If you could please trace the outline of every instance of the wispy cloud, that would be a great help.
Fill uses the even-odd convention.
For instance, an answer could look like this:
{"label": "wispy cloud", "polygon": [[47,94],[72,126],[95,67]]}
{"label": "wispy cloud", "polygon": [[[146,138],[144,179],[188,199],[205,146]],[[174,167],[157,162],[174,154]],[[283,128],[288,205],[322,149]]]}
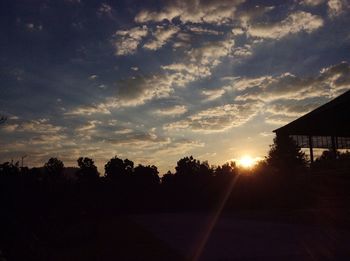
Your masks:
{"label": "wispy cloud", "polygon": [[152,34],[154,38],[144,44],[143,47],[150,50],[155,50],[159,49],[168,42],[168,40],[172,38],[180,29],[178,27],[174,26],[167,27],[161,26],[157,26],[156,30]]}
{"label": "wispy cloud", "polygon": [[177,0],[167,2],[163,8],[159,11],[154,11],[146,9],[143,10],[136,15],[135,20],[136,22],[141,23],[152,22],[150,21],[160,22],[166,20],[170,21],[177,17],[184,23],[211,23],[220,24],[225,23],[231,21],[234,16],[236,9],[244,0],[211,0],[207,1],[195,0]]}
{"label": "wispy cloud", "polygon": [[228,104],[220,106],[210,108],[196,113],[186,118],[186,119],[168,124],[164,128],[167,130],[173,130],[190,129],[197,132],[209,133],[216,132],[221,132],[231,128],[241,126],[247,122],[259,112],[261,104],[258,102],[252,102],[254,103],[236,104]]}
{"label": "wispy cloud", "polygon": [[176,116],[181,115],[187,112],[188,111],[186,107],[187,106],[181,105],[175,105],[175,106],[159,109],[155,111],[155,114],[163,116]]}
{"label": "wispy cloud", "polygon": [[147,26],[143,26],[135,27],[128,30],[118,30],[113,36],[112,42],[115,48],[115,54],[118,55],[123,55],[134,54],[137,50],[138,47],[142,39],[148,34],[148,30]]}
{"label": "wispy cloud", "polygon": [[324,22],[320,16],[314,15],[310,13],[302,11],[298,11],[288,15],[285,19],[279,22],[275,23],[265,23],[255,24],[249,27],[248,32],[251,36],[267,38],[279,39],[291,34],[295,34],[304,31],[302,32],[310,33],[318,29],[323,26]]}
{"label": "wispy cloud", "polygon": [[236,100],[241,100],[258,99],[267,102],[280,99],[296,99],[296,100],[315,97],[320,97],[324,96],[329,97],[334,97],[350,88],[350,79],[349,75],[350,71],[350,65],[346,62],[342,62],[342,63],[325,68],[321,70],[318,76],[312,77],[302,78],[289,73],[285,73],[276,77],[269,76],[243,80],[238,84],[237,89],[240,90],[247,90],[246,92],[236,97]]}

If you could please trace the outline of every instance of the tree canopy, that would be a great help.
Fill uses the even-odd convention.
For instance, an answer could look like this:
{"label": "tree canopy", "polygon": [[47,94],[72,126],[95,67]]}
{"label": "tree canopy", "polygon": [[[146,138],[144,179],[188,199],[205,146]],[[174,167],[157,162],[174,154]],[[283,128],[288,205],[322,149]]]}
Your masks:
{"label": "tree canopy", "polygon": [[293,173],[296,169],[305,167],[307,163],[307,159],[305,153],[301,151],[301,148],[297,146],[296,142],[290,137],[286,135],[277,135],[274,139],[272,144],[266,160],[268,165],[275,168],[280,171],[284,173]]}

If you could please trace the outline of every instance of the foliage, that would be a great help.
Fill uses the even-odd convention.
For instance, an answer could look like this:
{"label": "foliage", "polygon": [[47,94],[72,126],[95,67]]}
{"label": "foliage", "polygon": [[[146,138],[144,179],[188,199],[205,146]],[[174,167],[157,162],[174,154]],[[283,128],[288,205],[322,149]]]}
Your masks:
{"label": "foliage", "polygon": [[60,177],[63,172],[64,166],[63,162],[60,160],[56,158],[50,158],[47,163],[45,163],[44,167],[46,171],[49,175],[51,177],[57,178]]}
{"label": "foliage", "polygon": [[199,160],[194,159],[193,156],[189,156],[191,157],[185,157],[181,159],[177,162],[177,166],[175,167],[176,171],[175,175],[184,176],[194,175],[199,173],[200,167],[201,164]]}
{"label": "foliage", "polygon": [[283,173],[289,174],[293,173],[297,169],[304,168],[307,164],[307,159],[305,153],[304,154],[292,138],[286,135],[278,135],[274,138],[274,142],[271,146],[270,150],[266,159],[268,166],[272,167]]}
{"label": "foliage", "polygon": [[77,161],[80,169],[78,170],[77,174],[79,178],[88,180],[93,179],[97,179],[99,176],[99,174],[93,160],[87,157],[79,157]]}
{"label": "foliage", "polygon": [[134,163],[131,161],[127,159],[123,160],[115,156],[115,157],[111,159],[106,163],[105,168],[105,176],[108,178],[112,179],[116,179],[119,177],[125,176],[127,175],[131,175],[134,169]]}
{"label": "foliage", "polygon": [[235,162],[231,161],[231,162],[226,163],[221,166],[218,166],[215,170],[215,175],[219,177],[231,176],[237,174],[237,167]]}
{"label": "foliage", "polygon": [[0,164],[0,173],[4,175],[8,175],[11,176],[16,175],[20,173],[19,163],[18,161],[14,163],[12,162],[5,162],[2,164]]}
{"label": "foliage", "polygon": [[345,169],[350,167],[350,152],[348,151],[342,153],[338,151],[337,151],[335,155],[334,151],[330,150],[327,150],[323,151],[322,155],[316,159],[312,167],[314,169],[324,170],[335,169]]}
{"label": "foliage", "polygon": [[151,167],[150,165],[146,166],[139,164],[134,170],[134,175],[137,181],[142,184],[149,185],[155,185],[160,183],[160,179],[158,175],[159,173],[157,167],[153,165]]}

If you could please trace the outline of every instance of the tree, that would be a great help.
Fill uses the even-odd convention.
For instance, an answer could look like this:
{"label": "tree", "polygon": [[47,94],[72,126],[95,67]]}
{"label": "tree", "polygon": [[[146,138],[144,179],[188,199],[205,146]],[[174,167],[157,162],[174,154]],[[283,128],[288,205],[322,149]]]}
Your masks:
{"label": "tree", "polygon": [[237,167],[235,162],[231,161],[226,163],[221,166],[218,166],[215,170],[215,175],[218,177],[233,177],[237,172]]}
{"label": "tree", "polygon": [[0,171],[1,175],[11,176],[15,176],[20,174],[19,162],[18,161],[14,163],[12,162],[5,162],[2,164],[0,164]]}
{"label": "tree", "polygon": [[156,185],[160,183],[160,179],[158,175],[159,173],[156,166],[152,165],[153,166],[147,165],[149,166],[144,166],[140,164],[134,169],[134,176],[139,184],[146,185]]}
{"label": "tree", "polygon": [[77,161],[80,169],[78,170],[77,174],[79,178],[89,180],[93,179],[97,179],[99,176],[99,174],[93,160],[89,158],[85,157],[79,157]]}
{"label": "tree", "polygon": [[177,162],[177,166],[175,167],[176,171],[176,175],[183,176],[189,176],[194,175],[199,173],[200,167],[200,161],[193,158],[193,156],[189,156],[191,157],[186,157],[181,159]]}
{"label": "tree", "polygon": [[134,169],[134,163],[131,161],[127,159],[123,160],[115,156],[115,157],[111,159],[106,163],[105,168],[105,174],[107,178],[114,179],[120,178],[124,177],[129,176],[133,173]]}
{"label": "tree", "polygon": [[270,150],[266,159],[268,165],[278,170],[287,174],[291,174],[297,169],[304,168],[307,163],[307,159],[305,153],[301,151],[300,147],[298,147],[294,140],[290,136],[286,135],[278,135],[274,138],[274,142],[271,146]]}
{"label": "tree", "polygon": [[50,158],[47,163],[45,163],[44,167],[49,176],[55,178],[59,178],[63,172],[64,166],[63,162],[60,160],[56,158]]}
{"label": "tree", "polygon": [[214,171],[213,172],[213,168],[210,167],[208,161],[202,161],[204,162],[200,163],[199,168],[199,174],[204,177],[207,177],[212,175]]}
{"label": "tree", "polygon": [[161,179],[162,183],[162,184],[166,184],[168,185],[173,183],[174,179],[174,177],[175,175],[171,173],[170,169],[168,172],[167,170],[167,173],[163,175]]}

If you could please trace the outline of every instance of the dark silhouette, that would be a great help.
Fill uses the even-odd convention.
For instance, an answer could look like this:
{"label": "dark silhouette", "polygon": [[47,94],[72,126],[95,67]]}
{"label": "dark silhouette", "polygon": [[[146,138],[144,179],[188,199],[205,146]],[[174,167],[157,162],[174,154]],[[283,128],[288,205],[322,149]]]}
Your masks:
{"label": "dark silhouette", "polygon": [[[80,157],[77,161],[79,168],[65,168],[63,162],[56,158],[51,158],[42,167],[30,168],[20,167],[18,162],[6,162],[0,165],[0,203],[2,207],[0,215],[0,249],[4,249],[4,255],[10,260],[48,260],[52,252],[59,253],[63,249],[84,249],[84,253],[93,256],[97,254],[93,252],[97,245],[96,238],[102,226],[106,226],[104,231],[113,231],[121,238],[115,246],[117,256],[122,260],[127,259],[135,247],[134,239],[155,242],[152,238],[143,234],[127,218],[130,214],[187,212],[210,213],[218,211],[233,213],[247,209],[251,211],[259,210],[268,211],[279,209],[288,210],[318,207],[320,194],[313,192],[319,190],[324,178],[317,176],[311,178],[310,171],[317,167],[317,162],[312,166],[306,165],[306,158],[291,138],[276,137],[267,158],[250,171],[244,171],[232,161],[219,166],[210,166],[207,161],[201,161],[191,156],[182,157],[177,163],[175,174],[169,171],[160,178],[157,167],[153,165],[135,165],[131,160],[114,157],[105,164],[105,176],[100,176],[92,158]],[[348,174],[350,169],[350,152],[340,153],[337,158],[332,158],[329,152],[325,152],[318,161],[321,165],[332,160],[334,166],[342,166],[342,176],[336,168],[331,169],[331,175],[325,177],[332,191],[332,197],[339,192],[337,204],[348,204],[348,186],[350,178]],[[168,248],[167,253],[176,256],[175,260],[182,260]],[[321,196],[328,191],[321,190]],[[295,175],[296,179],[286,178]],[[72,178],[75,172],[78,178]],[[161,260],[169,259],[162,256]]]}
{"label": "dark silhouette", "polygon": [[77,175],[81,180],[96,180],[99,176],[99,174],[93,160],[89,158],[85,157],[79,157],[77,161],[80,169],[78,170]]}
{"label": "dark silhouette", "polygon": [[298,147],[294,140],[290,137],[285,135],[278,135],[273,139],[274,143],[271,147],[266,160],[268,165],[274,168],[279,171],[283,174],[293,174],[297,169],[301,169],[305,167],[307,163],[307,159],[305,153],[301,151],[300,147]]}
{"label": "dark silhouette", "polygon": [[54,178],[61,178],[63,173],[64,167],[64,165],[62,161],[56,158],[50,158],[47,163],[45,163],[44,167],[46,171],[49,176],[49,177]]}
{"label": "dark silhouette", "polygon": [[158,175],[159,173],[156,166],[152,165],[153,166],[144,166],[140,164],[136,167],[135,167],[134,171],[135,181],[140,184],[148,186],[156,185],[160,183],[160,179]]}
{"label": "dark silhouette", "polygon": [[350,167],[350,152],[348,151],[342,153],[338,151],[336,153],[331,149],[323,151],[322,155],[318,158],[316,160],[312,166],[312,170],[321,171],[333,171],[331,170],[338,171],[345,171],[349,169]]}
{"label": "dark silhouette", "polygon": [[115,156],[115,157],[109,160],[105,166],[105,175],[108,179],[115,180],[120,179],[118,180],[125,179],[129,177],[130,177],[133,171],[134,167],[134,163],[131,161],[127,159],[123,160]]}
{"label": "dark silhouette", "polygon": [[215,172],[216,176],[221,177],[228,177],[233,176],[237,174],[237,168],[236,163],[231,161],[231,162],[225,164],[221,166],[218,166],[215,170]]}
{"label": "dark silhouette", "polygon": [[185,157],[181,159],[177,162],[177,166],[175,167],[176,171],[176,173],[175,174],[179,176],[187,176],[196,175],[200,173],[200,170],[204,171],[208,173],[207,171],[209,167],[204,163],[205,164],[201,164],[199,160],[194,159],[193,156],[189,156],[191,157]]}

